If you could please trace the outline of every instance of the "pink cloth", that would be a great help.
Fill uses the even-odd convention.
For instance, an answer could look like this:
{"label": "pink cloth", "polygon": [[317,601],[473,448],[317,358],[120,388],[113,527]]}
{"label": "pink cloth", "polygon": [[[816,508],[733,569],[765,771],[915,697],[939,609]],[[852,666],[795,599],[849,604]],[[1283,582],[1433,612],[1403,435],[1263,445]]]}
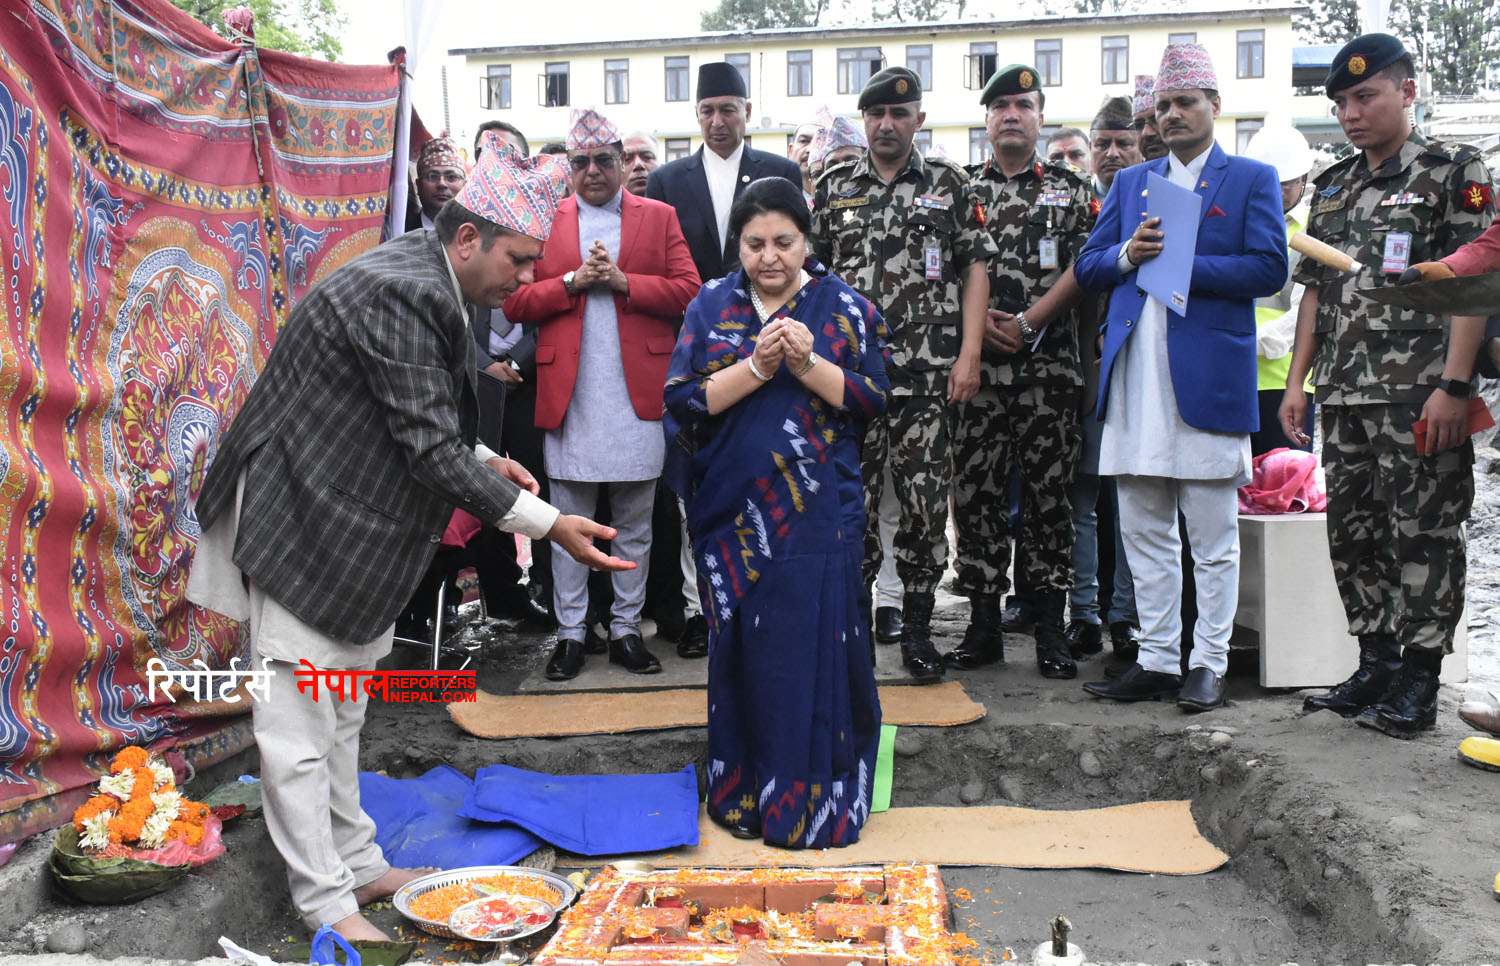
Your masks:
{"label": "pink cloth", "polygon": [[1440,260],[1446,264],[1459,276],[1477,275],[1500,270],[1500,218],[1497,218],[1486,231],[1473,241],[1461,247],[1451,254]]}
{"label": "pink cloth", "polygon": [[457,547],[464,547],[482,529],[482,522],[476,517],[460,508],[456,508],[444,533],[440,542],[442,546]]}
{"label": "pink cloth", "polygon": [[1321,512],[1326,509],[1327,499],[1316,480],[1317,457],[1309,452],[1282,447],[1253,458],[1252,481],[1238,490],[1238,505],[1240,514],[1279,514],[1303,512]]}
{"label": "pink cloth", "polygon": [[496,224],[544,242],[549,236],[558,205],[569,181],[566,163],[554,155],[541,155],[526,159],[496,131],[485,131],[481,144],[482,152],[457,200],[471,212]]}

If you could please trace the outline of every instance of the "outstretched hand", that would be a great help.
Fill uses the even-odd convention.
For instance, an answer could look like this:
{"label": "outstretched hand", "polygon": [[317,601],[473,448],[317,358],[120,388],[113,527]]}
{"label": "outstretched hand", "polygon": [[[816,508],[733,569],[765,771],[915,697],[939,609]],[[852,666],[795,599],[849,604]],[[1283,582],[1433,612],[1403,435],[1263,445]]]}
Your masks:
{"label": "outstretched hand", "polygon": [[580,516],[561,514],[545,536],[579,562],[593,570],[608,571],[620,571],[636,569],[638,564],[602,553],[594,544],[595,539],[613,540],[617,534],[616,530]]}
{"label": "outstretched hand", "polygon": [[487,464],[498,473],[534,495],[539,495],[539,485],[533,476],[518,462],[503,456],[495,456],[488,460]]}

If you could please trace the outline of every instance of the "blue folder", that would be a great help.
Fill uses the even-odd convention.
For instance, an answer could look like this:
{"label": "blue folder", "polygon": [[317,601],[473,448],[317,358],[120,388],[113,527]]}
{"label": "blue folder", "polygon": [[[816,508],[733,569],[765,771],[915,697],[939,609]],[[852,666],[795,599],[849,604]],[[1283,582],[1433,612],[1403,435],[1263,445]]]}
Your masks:
{"label": "blue folder", "polygon": [[1177,185],[1154,173],[1147,175],[1147,216],[1163,219],[1157,229],[1164,233],[1162,252],[1142,265],[1138,272],[1137,284],[1182,317],[1186,315],[1203,198],[1191,190]]}
{"label": "blue folder", "polygon": [[521,827],[472,821],[458,814],[467,796],[473,793],[473,783],[465,775],[448,766],[437,766],[418,778],[402,780],[364,771],[359,776],[361,807],[376,822],[376,843],[393,867],[412,868],[435,866],[446,870],[478,865],[511,865],[542,846],[542,840]]}
{"label": "blue folder", "polygon": [[577,854],[592,856],[663,850],[698,844],[699,795],[695,770],[691,764],[678,773],[635,775],[592,775],[554,776],[501,765],[491,765],[478,770],[471,792],[458,814],[478,821],[515,823],[558,847]]}

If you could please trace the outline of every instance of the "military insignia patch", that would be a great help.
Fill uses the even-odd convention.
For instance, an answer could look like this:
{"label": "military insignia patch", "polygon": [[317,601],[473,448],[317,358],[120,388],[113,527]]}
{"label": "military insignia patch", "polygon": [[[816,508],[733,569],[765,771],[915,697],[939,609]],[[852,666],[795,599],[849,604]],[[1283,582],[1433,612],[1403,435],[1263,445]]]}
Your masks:
{"label": "military insignia patch", "polygon": [[897,79],[895,86],[896,93],[899,95],[904,95],[907,93],[909,86],[908,82],[904,79]]}
{"label": "military insignia patch", "polygon": [[870,197],[867,195],[858,197],[833,199],[828,202],[828,206],[830,210],[838,210],[864,206],[870,204]]}
{"label": "military insignia patch", "polygon": [[1100,213],[1102,209],[1102,205],[1098,198],[1090,199],[1089,206],[1090,215],[1097,217]]}
{"label": "military insignia patch", "polygon": [[1318,194],[1322,197],[1330,197],[1336,194],[1343,189],[1343,184],[1337,184],[1335,185],[1331,185],[1319,191]]}
{"label": "military insignia patch", "polygon": [[1488,185],[1481,185],[1475,182],[1471,181],[1462,188],[1460,194],[1464,210],[1478,213],[1486,210],[1493,203],[1493,188]]}
{"label": "military insignia patch", "polygon": [[1367,62],[1365,57],[1361,55],[1353,55],[1348,62],[1348,69],[1351,74],[1355,76],[1362,76],[1365,72],[1367,68]]}
{"label": "military insignia patch", "polygon": [[1022,71],[1018,78],[1018,84],[1024,90],[1029,90],[1034,83],[1034,77],[1030,71]]}

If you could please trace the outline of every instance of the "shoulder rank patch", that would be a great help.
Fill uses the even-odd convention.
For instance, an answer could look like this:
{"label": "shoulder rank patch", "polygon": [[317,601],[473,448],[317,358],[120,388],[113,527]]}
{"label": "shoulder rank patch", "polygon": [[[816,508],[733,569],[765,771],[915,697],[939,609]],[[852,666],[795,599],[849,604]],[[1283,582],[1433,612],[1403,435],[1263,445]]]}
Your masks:
{"label": "shoulder rank patch", "polygon": [[831,210],[839,210],[865,206],[870,203],[870,196],[866,195],[857,197],[846,197],[831,199],[828,203],[827,207]]}
{"label": "shoulder rank patch", "polygon": [[1493,204],[1493,188],[1489,185],[1481,185],[1476,182],[1470,181],[1459,191],[1464,210],[1472,212],[1483,212]]}

